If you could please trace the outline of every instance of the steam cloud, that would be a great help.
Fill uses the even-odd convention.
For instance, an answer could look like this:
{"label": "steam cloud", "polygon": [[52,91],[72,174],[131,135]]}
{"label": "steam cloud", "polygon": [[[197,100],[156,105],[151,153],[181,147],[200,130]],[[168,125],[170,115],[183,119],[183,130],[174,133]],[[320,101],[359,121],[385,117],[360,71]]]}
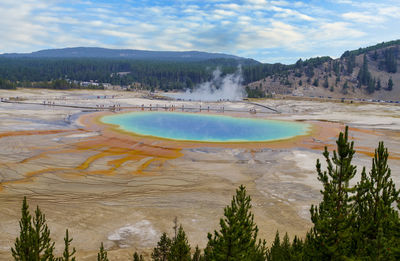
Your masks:
{"label": "steam cloud", "polygon": [[244,96],[244,92],[242,84],[243,80],[241,66],[235,73],[226,75],[222,78],[220,69],[218,67],[213,73],[213,80],[199,84],[193,91],[188,90],[184,93],[174,95],[174,98],[179,99],[187,100],[204,101],[210,101],[229,100],[233,101],[242,100]]}

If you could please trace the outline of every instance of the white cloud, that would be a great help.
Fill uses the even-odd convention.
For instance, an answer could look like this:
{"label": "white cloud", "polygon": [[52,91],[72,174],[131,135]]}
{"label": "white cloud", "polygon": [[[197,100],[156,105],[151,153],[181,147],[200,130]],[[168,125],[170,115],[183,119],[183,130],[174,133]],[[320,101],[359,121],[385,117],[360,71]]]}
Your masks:
{"label": "white cloud", "polygon": [[249,4],[262,5],[267,4],[266,0],[247,0],[245,1]]}
{"label": "white cloud", "polygon": [[272,9],[271,10],[275,11],[278,13],[274,16],[277,17],[295,17],[303,20],[310,21],[314,21],[315,19],[307,15],[306,15],[294,10],[283,8],[274,6],[270,8]]}
{"label": "white cloud", "polygon": [[351,20],[357,22],[357,23],[372,24],[379,24],[384,22],[385,20],[385,18],[383,16],[379,15],[377,17],[376,13],[375,15],[369,13],[363,12],[348,12],[343,14],[342,13],[342,17],[347,20]]}
{"label": "white cloud", "polygon": [[317,35],[316,33],[315,38],[320,37],[325,40],[331,40],[347,38],[355,38],[365,36],[365,32],[352,28],[351,29],[351,24],[344,22],[333,22],[329,23],[323,23],[317,31]]}
{"label": "white cloud", "polygon": [[232,16],[236,15],[236,12],[223,10],[221,9],[216,9],[218,10],[214,10],[214,13],[221,16]]}

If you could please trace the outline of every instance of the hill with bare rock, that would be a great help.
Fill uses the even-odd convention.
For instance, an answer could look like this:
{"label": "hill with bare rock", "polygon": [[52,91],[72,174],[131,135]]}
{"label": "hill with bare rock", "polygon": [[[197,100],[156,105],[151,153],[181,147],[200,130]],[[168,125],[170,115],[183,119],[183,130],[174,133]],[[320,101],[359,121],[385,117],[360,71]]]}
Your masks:
{"label": "hill with bare rock", "polygon": [[293,65],[287,65],[284,69],[277,72],[271,73],[266,77],[256,81],[247,84],[246,88],[249,94],[249,97],[276,94],[282,94],[298,96],[344,98],[393,101],[400,101],[400,54],[400,40],[378,44],[377,45],[352,51],[346,51],[340,58],[334,59],[327,57],[322,57],[312,58],[304,61],[300,59]]}

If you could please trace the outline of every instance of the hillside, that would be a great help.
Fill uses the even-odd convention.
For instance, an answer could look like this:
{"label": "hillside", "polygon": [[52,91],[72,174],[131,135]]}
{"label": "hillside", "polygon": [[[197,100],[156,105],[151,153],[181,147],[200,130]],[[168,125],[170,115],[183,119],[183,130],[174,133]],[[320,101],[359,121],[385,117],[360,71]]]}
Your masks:
{"label": "hillside", "polygon": [[[247,85],[249,89],[258,94],[268,94],[272,93],[293,95],[297,96],[347,98],[356,98],[400,101],[400,57],[399,53],[400,47],[400,40],[397,40],[351,51],[346,51],[339,59],[333,59],[329,57],[322,57],[314,58],[303,61],[301,59],[292,65],[289,65],[277,72],[271,73],[267,76],[252,82]],[[390,79],[392,79],[393,86],[391,91],[388,85]]]}
{"label": "hillside", "polygon": [[213,53],[194,51],[172,52],[174,51],[153,51],[141,50],[119,49],[111,49],[95,47],[75,47],[73,48],[53,49],[36,51],[31,53],[8,53],[0,55],[0,57],[13,58],[87,58],[107,58],[118,59],[141,60],[166,61],[201,61],[213,59],[223,59],[248,60],[257,63],[255,60],[248,59],[232,55],[220,53]]}

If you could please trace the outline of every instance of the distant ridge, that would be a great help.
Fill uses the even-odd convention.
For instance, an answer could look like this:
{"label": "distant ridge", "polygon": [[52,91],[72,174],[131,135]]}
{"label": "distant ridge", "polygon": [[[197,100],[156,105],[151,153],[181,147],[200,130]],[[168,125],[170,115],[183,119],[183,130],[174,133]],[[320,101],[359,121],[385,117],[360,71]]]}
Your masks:
{"label": "distant ridge", "polygon": [[142,50],[120,49],[111,49],[96,47],[72,47],[74,48],[51,49],[38,51],[30,53],[7,53],[0,55],[0,57],[15,58],[21,57],[30,58],[100,58],[121,59],[121,58],[137,60],[165,60],[172,61],[170,60],[187,61],[198,61],[214,59],[227,59],[244,60],[258,62],[254,60],[223,53],[212,53],[196,51],[152,51]]}

